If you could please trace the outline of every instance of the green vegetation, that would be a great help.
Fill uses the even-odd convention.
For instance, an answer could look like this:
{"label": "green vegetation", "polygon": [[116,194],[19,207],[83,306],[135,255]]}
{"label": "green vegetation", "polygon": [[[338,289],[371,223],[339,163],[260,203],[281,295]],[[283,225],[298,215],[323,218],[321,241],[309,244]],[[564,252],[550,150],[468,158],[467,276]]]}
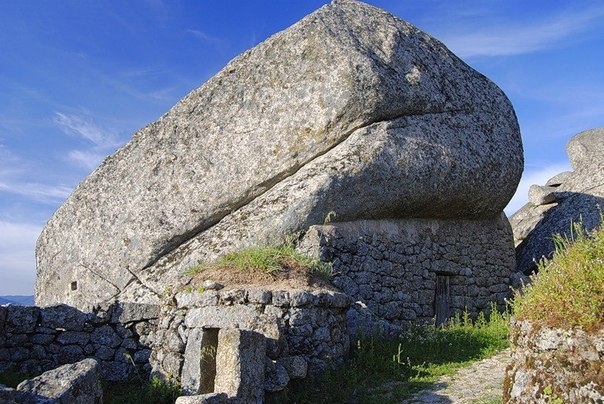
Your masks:
{"label": "green vegetation", "polygon": [[341,402],[376,403],[399,402],[416,392],[436,383],[439,377],[450,374],[475,361],[489,357],[508,346],[508,314],[499,314],[495,310],[488,318],[482,315],[474,322],[467,315],[455,317],[446,327],[410,327],[397,339],[390,339],[382,337],[371,337],[361,338],[356,341],[349,360],[343,365],[333,370],[327,371],[324,376],[317,380],[303,380],[292,385],[288,392],[287,401],[294,403],[324,403]]}
{"label": "green vegetation", "polygon": [[538,275],[532,277],[532,282],[514,297],[513,311],[516,318],[531,320],[542,325],[570,329],[578,325],[587,331],[602,328],[604,324],[604,228],[587,234],[580,223],[573,225],[573,235],[569,238],[555,237],[556,250],[551,260],[544,260],[539,263]]}
{"label": "green vegetation", "polygon": [[15,372],[7,372],[5,373],[0,373],[0,384],[7,386],[7,387],[16,388],[19,383],[29,378],[31,376],[25,373]]}
{"label": "green vegetation", "polygon": [[154,376],[151,381],[143,382],[139,380],[135,380],[128,382],[115,382],[103,381],[103,402],[106,404],[136,404],[140,403],[153,404],[172,404],[181,394],[181,389],[177,384],[170,382],[165,382]]}
{"label": "green vegetation", "polygon": [[187,271],[190,276],[211,268],[229,268],[244,272],[248,271],[255,272],[263,272],[271,275],[275,275],[279,272],[295,269],[304,268],[315,274],[329,278],[332,270],[331,265],[306,256],[296,251],[292,243],[285,243],[280,246],[263,246],[251,247],[227,254],[221,257],[216,261],[212,263],[202,263],[194,267]]}

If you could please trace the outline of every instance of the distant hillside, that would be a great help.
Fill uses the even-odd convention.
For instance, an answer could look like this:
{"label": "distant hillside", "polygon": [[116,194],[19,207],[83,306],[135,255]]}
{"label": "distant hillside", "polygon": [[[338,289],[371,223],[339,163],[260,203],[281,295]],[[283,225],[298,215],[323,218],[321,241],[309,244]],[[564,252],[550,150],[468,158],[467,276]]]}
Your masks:
{"label": "distant hillside", "polygon": [[11,304],[27,306],[34,306],[34,295],[8,295],[6,296],[0,296],[0,305]]}

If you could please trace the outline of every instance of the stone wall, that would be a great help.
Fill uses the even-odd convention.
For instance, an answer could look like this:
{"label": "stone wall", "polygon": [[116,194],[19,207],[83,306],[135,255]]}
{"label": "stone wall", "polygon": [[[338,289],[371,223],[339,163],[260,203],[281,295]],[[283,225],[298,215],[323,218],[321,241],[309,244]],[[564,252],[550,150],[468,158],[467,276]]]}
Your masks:
{"label": "stone wall", "polygon": [[349,316],[351,332],[364,328],[368,331],[395,331],[409,322],[420,323],[440,322],[458,312],[466,310],[472,315],[488,309],[492,301],[502,308],[510,292],[510,276],[515,267],[515,259],[512,233],[507,218],[503,215],[493,219],[461,220],[437,219],[413,219],[362,221],[312,226],[305,236],[300,247],[303,252],[333,264],[334,276],[333,283],[356,302]]}
{"label": "stone wall", "polygon": [[[320,372],[328,365],[340,363],[346,357],[349,347],[346,313],[349,308],[349,298],[344,294],[328,290],[271,290],[264,288],[247,289],[228,289],[182,292],[176,295],[174,305],[164,306],[155,339],[166,343],[156,345],[151,356],[152,372],[165,378],[169,377],[176,378],[182,385],[185,393],[189,395],[218,392],[226,392],[231,397],[237,391],[218,391],[226,384],[223,379],[240,375],[238,385],[247,384],[243,382],[245,373],[258,368],[262,369],[262,377],[253,377],[256,390],[253,397],[283,390],[290,379],[301,378]],[[254,333],[232,335],[238,330],[249,331]],[[255,343],[246,345],[245,341],[252,339]],[[235,369],[233,364],[244,367]],[[262,352],[256,351],[261,344]]]}
{"label": "stone wall", "polygon": [[67,305],[59,305],[44,308],[12,305],[0,307],[0,372],[14,371],[36,375],[64,364],[74,363],[85,358],[94,357],[99,361],[102,378],[110,380],[125,380],[134,373],[148,374],[150,370],[149,359],[151,352],[151,337],[156,327],[159,311],[159,306],[132,303],[116,303],[104,309],[99,309],[92,313],[85,313]]}
{"label": "stone wall", "polygon": [[504,383],[504,403],[550,403],[554,402],[583,403],[604,403],[604,329],[590,334],[580,329],[567,330],[537,326],[527,321],[514,321],[511,328],[512,362],[506,371],[506,377]]}

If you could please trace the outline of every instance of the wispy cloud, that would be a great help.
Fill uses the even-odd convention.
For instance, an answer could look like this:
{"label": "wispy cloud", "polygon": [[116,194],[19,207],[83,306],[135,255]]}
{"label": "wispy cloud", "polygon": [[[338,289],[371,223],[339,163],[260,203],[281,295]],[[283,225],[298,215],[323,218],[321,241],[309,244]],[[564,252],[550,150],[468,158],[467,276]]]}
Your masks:
{"label": "wispy cloud", "polygon": [[33,289],[35,278],[35,259],[34,254],[36,241],[42,229],[41,225],[26,223],[11,222],[0,220],[0,255],[2,258],[0,261],[0,294],[4,295],[13,294],[33,294]]}
{"label": "wispy cloud", "polygon": [[96,147],[105,148],[111,148],[120,145],[113,134],[101,129],[100,127],[89,120],[76,115],[67,115],[59,112],[55,112],[55,121],[64,132],[70,134],[80,136],[92,142]]}
{"label": "wispy cloud", "polygon": [[29,182],[23,183],[0,181],[0,191],[22,196],[29,198],[29,199],[44,203],[52,203],[61,202],[67,198],[73,190],[71,187],[59,185],[57,186],[53,186],[44,184]]}
{"label": "wispy cloud", "polygon": [[187,29],[187,33],[191,34],[201,42],[203,43],[221,48],[225,45],[225,40],[209,35],[203,31],[192,29]]}
{"label": "wispy cloud", "polygon": [[69,115],[55,111],[55,122],[64,133],[80,137],[92,143],[91,148],[84,150],[72,150],[68,152],[68,158],[73,162],[88,169],[95,169],[107,155],[121,145],[122,143],[113,132],[102,128],[90,120],[77,115]]}
{"label": "wispy cloud", "polygon": [[536,22],[532,24],[525,21],[506,24],[496,23],[481,23],[468,24],[472,29],[472,31],[444,34],[442,38],[446,45],[459,56],[467,58],[481,56],[506,56],[524,54],[550,48],[566,38],[595,24],[601,24],[604,16],[604,6],[598,5],[587,8],[582,8],[578,11],[572,11],[568,10],[561,14],[552,16],[548,19]]}

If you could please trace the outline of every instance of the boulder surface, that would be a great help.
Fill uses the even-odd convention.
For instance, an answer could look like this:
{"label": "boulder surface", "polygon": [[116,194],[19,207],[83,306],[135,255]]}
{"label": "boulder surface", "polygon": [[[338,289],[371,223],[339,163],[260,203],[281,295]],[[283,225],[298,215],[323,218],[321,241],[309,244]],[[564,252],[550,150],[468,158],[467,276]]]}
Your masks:
{"label": "boulder surface", "polygon": [[523,168],[522,147],[516,116],[508,99],[496,85],[461,61],[440,42],[389,13],[357,1],[336,0],[234,59],[219,73],[183,99],[157,121],[135,133],[131,141],[109,158],[79,185],[44,228],[36,247],[37,263],[36,304],[66,303],[82,308],[115,299],[154,302],[179,273],[198,262],[249,245],[271,242],[325,221],[328,216],[338,221],[411,217],[474,218],[497,217],[514,193]]}
{"label": "boulder surface", "polygon": [[537,270],[537,264],[543,257],[550,258],[555,250],[554,237],[558,235],[572,240],[574,230],[573,226],[578,225],[589,231],[601,225],[604,205],[604,127],[581,132],[570,139],[566,148],[573,171],[560,173],[548,181],[545,187],[533,186],[548,191],[548,198],[537,200],[533,199],[510,218],[515,240],[518,271],[528,275]]}

